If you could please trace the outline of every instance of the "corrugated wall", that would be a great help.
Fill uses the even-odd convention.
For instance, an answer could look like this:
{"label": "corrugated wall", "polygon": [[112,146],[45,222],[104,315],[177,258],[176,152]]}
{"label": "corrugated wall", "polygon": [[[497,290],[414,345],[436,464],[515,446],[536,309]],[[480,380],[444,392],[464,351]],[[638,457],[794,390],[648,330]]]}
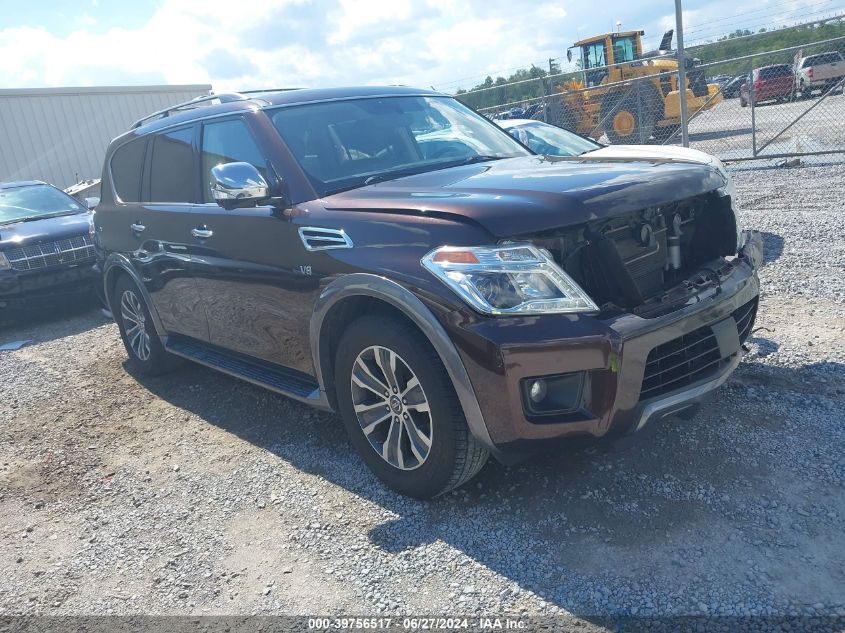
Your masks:
{"label": "corrugated wall", "polygon": [[0,181],[40,179],[64,189],[82,179],[100,178],[106,146],[115,137],[126,131],[133,122],[150,113],[210,92],[211,85],[183,85],[179,86],[150,86],[0,90]]}

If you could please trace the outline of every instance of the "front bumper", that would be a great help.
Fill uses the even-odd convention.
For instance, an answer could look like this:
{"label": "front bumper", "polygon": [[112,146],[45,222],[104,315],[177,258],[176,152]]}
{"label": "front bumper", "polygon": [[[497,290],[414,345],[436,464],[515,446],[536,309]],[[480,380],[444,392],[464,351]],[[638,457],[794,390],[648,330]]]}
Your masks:
{"label": "front bumper", "polygon": [[[579,315],[550,315],[502,319],[483,318],[467,314],[442,320],[457,347],[469,375],[494,449],[501,454],[524,451],[539,442],[576,435],[603,436],[610,432],[637,430],[650,421],[682,411],[722,384],[738,364],[741,356],[740,336],[747,336],[753,324],[759,290],[757,271],[762,261],[762,241],[759,233],[745,232],[744,247],[720,280],[695,294],[683,308],[659,317],[647,319],[628,314],[604,321]],[[688,337],[701,336],[706,333],[718,356],[712,364],[678,381],[646,389],[644,382],[654,364],[648,354],[686,341]],[[557,415],[539,416],[526,413],[522,380],[572,372],[585,372],[582,400],[577,410]],[[750,315],[737,326],[737,321],[745,314]]]}
{"label": "front bumper", "polygon": [[98,274],[93,268],[94,260],[86,262],[80,262],[67,266],[54,267],[29,271],[20,271],[12,270],[0,271],[0,310],[10,308],[27,308],[41,306],[66,297],[94,291]]}

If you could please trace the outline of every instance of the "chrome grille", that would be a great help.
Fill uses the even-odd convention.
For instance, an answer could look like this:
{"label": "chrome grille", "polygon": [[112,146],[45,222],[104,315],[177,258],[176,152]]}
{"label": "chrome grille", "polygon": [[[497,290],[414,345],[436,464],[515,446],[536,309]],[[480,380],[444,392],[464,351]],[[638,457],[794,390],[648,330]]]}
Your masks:
{"label": "chrome grille", "polygon": [[29,271],[89,261],[93,261],[95,257],[95,249],[89,236],[81,235],[70,238],[20,247],[4,251],[13,269],[19,271]]}

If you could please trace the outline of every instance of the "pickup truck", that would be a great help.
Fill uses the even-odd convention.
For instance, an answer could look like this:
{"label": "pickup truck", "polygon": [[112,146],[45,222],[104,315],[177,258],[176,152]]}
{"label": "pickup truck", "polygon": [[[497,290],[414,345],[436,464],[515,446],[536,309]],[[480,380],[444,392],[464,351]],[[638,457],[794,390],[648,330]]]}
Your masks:
{"label": "pickup truck", "polygon": [[845,77],[845,62],[841,53],[837,51],[830,51],[801,58],[796,67],[796,91],[801,93],[803,97],[809,98],[814,90],[821,90],[825,92]]}

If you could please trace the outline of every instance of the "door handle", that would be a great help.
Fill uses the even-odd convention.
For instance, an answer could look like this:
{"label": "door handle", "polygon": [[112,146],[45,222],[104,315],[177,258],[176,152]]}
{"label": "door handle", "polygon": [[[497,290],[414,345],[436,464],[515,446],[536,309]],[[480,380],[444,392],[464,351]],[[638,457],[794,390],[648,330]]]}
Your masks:
{"label": "door handle", "polygon": [[133,233],[139,233],[144,231],[146,227],[143,225],[139,223],[134,223],[130,225],[130,229],[131,229]]}
{"label": "door handle", "polygon": [[207,239],[213,236],[213,231],[207,228],[202,227],[199,227],[191,229],[191,234],[195,237],[201,239]]}

